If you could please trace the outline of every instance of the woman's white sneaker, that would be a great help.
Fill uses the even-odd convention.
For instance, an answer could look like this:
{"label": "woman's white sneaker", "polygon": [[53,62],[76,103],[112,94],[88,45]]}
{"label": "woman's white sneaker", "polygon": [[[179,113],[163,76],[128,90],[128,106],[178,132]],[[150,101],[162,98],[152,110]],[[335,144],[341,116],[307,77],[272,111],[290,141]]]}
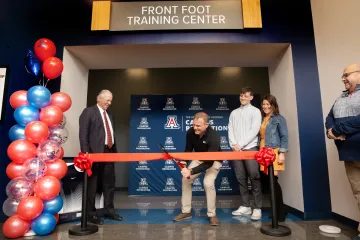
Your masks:
{"label": "woman's white sneaker", "polygon": [[261,210],[262,209],[254,209],[251,217],[252,220],[260,220],[262,215]]}
{"label": "woman's white sneaker", "polygon": [[240,206],[238,209],[232,212],[232,215],[237,216],[247,215],[251,215],[252,213],[252,211],[250,207],[248,207]]}

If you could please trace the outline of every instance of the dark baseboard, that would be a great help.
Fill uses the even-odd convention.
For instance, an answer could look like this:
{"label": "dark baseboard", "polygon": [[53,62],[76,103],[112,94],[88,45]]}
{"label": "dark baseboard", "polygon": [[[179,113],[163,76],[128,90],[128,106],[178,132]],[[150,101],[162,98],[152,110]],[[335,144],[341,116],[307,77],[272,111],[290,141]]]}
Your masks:
{"label": "dark baseboard", "polygon": [[331,214],[325,213],[308,213],[304,214],[304,213],[296,209],[286,205],[288,209],[289,213],[290,213],[304,220],[304,221],[313,220],[327,220],[332,219],[346,226],[355,230],[357,230],[359,224],[360,223],[356,221],[343,216],[333,212],[329,213]]}
{"label": "dark baseboard", "polygon": [[333,218],[332,212],[307,212],[305,213],[300,211],[296,209],[286,205],[287,208],[289,213],[298,217],[304,220],[328,220]]}
{"label": "dark baseboard", "polygon": [[294,215],[299,218],[304,219],[304,213],[296,209],[285,204],[286,208],[287,208],[289,213],[293,215]]}
{"label": "dark baseboard", "polygon": [[117,187],[116,186],[115,191],[121,191],[125,192],[128,191],[128,187]]}
{"label": "dark baseboard", "polygon": [[343,216],[336,213],[332,213],[332,218],[340,223],[349,227],[355,230],[357,230],[359,223],[356,221]]}
{"label": "dark baseboard", "polygon": [[306,212],[303,219],[306,220],[328,220],[332,219],[332,212]]}

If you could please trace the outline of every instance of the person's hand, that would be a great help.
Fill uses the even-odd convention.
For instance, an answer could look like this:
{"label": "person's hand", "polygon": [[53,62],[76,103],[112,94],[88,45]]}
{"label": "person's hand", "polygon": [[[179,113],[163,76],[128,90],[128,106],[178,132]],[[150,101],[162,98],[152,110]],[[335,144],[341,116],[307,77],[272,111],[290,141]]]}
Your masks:
{"label": "person's hand", "polygon": [[241,150],[237,144],[233,144],[232,146],[232,150],[235,151],[241,151]]}
{"label": "person's hand", "polygon": [[333,135],[331,127],[328,131],[327,136],[329,139],[335,139],[337,138]]}
{"label": "person's hand", "polygon": [[187,168],[183,168],[181,171],[182,176],[185,178],[186,178],[190,177],[191,173],[191,171]]}
{"label": "person's hand", "polygon": [[285,153],[279,153],[278,162],[278,164],[283,164],[285,161]]}
{"label": "person's hand", "polygon": [[347,138],[346,137],[345,135],[341,135],[335,139],[343,141]]}
{"label": "person's hand", "polygon": [[340,140],[344,141],[346,138],[346,136],[345,135],[341,135],[338,137],[337,137],[332,133],[332,129],[330,128],[328,131],[327,137],[330,139],[339,140]]}
{"label": "person's hand", "polygon": [[180,161],[180,163],[183,167],[184,165],[184,169],[187,165],[188,164],[184,161]]}

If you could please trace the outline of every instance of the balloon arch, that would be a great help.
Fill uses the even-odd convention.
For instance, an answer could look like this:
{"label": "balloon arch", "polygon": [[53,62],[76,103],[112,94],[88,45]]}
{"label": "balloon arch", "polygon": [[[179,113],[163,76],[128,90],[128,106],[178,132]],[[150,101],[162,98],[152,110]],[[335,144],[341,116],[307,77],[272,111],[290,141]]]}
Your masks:
{"label": "balloon arch", "polygon": [[8,146],[7,153],[11,161],[6,168],[6,174],[11,180],[6,187],[7,198],[3,204],[3,213],[9,217],[3,225],[2,230],[4,235],[9,238],[16,238],[28,235],[48,235],[54,230],[59,219],[59,212],[63,206],[63,200],[60,195],[61,185],[60,179],[66,175],[68,169],[66,163],[62,160],[64,151],[61,145],[67,141],[68,133],[65,127],[66,119],[63,113],[71,107],[72,101],[69,95],[63,92],[51,93],[46,87],[49,80],[53,80],[60,76],[63,70],[63,64],[61,60],[55,57],[56,51],[56,45],[50,40],[42,37],[34,44],[34,53],[29,49],[25,59],[25,70],[39,81],[39,85],[34,86],[27,90],[20,90],[13,93],[10,97],[10,104],[14,110],[14,118],[17,123],[9,129],[9,137],[12,143]]}

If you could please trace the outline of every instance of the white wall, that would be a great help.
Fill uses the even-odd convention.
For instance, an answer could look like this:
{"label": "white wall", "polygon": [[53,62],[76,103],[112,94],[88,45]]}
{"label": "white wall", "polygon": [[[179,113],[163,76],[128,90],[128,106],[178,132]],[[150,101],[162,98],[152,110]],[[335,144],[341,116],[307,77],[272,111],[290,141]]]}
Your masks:
{"label": "white wall", "polygon": [[79,117],[81,113],[86,106],[87,102],[88,78],[88,68],[65,47],[64,49],[63,58],[64,68],[61,79],[61,84],[60,91],[69,94],[72,100],[72,105],[70,109],[64,113],[67,120],[65,127],[68,131],[68,140],[63,145],[65,157],[72,157],[77,156],[78,152],[80,152],[79,133]]}
{"label": "white wall", "polygon": [[[79,132],[79,117],[84,108],[87,106],[88,79],[89,69],[83,64],[84,63],[65,47],[63,57],[64,69],[62,74],[60,91],[69,94],[72,100],[72,107],[64,114],[67,119],[67,123],[65,127],[69,133],[67,142],[63,145],[65,157],[72,157],[77,156],[80,151]],[[115,187],[127,187],[128,183],[128,177],[126,163],[115,163],[116,179]],[[116,137],[119,142],[119,134],[121,131],[117,125],[118,132]],[[96,104],[96,99],[93,99],[93,104]]]}
{"label": "white wall", "polygon": [[[340,78],[342,74],[343,69],[348,65],[355,62],[360,62],[360,22],[359,18],[360,0],[311,0],[315,37],[317,55],[321,90],[322,104],[324,121],[336,98],[339,96],[344,88]],[[354,198],[348,181],[345,172],[343,162],[339,162],[337,150],[332,140],[326,139],[326,144],[331,193],[332,211],[336,213],[354,220],[360,221],[360,215],[357,203]]]}
{"label": "white wall", "polygon": [[289,135],[289,151],[286,155],[285,166],[285,171],[279,172],[279,181],[283,191],[284,203],[300,211],[304,212],[304,206],[302,182],[301,165],[300,151],[297,108],[293,65],[292,52],[290,45],[283,54],[281,54],[273,64],[269,65],[269,77],[271,94],[274,95],[277,99],[280,110],[280,114],[286,117]]}

